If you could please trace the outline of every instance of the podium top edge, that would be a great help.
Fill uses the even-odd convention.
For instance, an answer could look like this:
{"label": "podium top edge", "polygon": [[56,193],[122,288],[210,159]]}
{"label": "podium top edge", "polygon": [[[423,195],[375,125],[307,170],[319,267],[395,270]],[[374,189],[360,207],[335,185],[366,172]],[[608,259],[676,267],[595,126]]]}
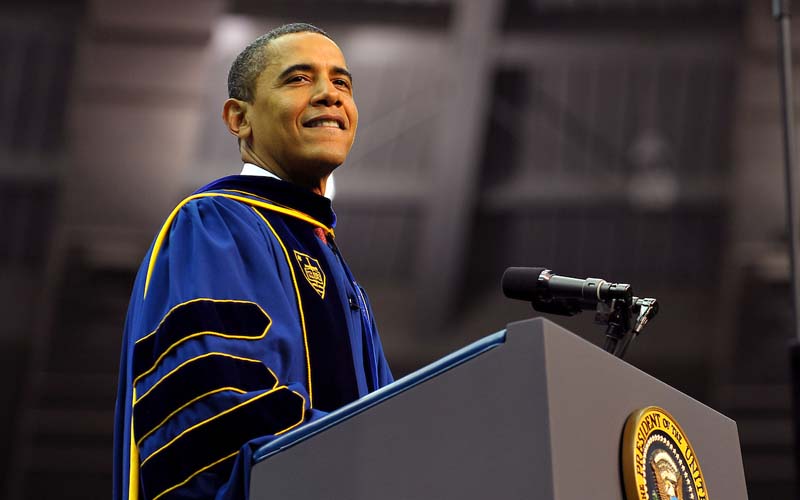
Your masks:
{"label": "podium top edge", "polygon": [[505,343],[507,331],[504,329],[474,342],[400,379],[332,412],[278,437],[259,448],[253,454],[253,464],[258,463],[313,436],[357,415],[378,404],[410,389],[420,384]]}

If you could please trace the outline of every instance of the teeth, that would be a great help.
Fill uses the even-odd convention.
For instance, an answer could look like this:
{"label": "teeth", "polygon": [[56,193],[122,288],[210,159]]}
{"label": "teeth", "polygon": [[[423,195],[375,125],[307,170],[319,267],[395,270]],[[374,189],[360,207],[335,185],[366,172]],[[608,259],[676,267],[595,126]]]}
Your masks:
{"label": "teeth", "polygon": [[318,120],[311,123],[310,123],[309,127],[332,127],[339,128],[339,123],[335,120]]}

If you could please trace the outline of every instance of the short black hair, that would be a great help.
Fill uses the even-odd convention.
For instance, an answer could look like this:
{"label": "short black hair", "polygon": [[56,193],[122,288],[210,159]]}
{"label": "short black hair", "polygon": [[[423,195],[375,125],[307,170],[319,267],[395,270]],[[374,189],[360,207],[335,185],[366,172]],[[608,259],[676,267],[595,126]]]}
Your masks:
{"label": "short black hair", "polygon": [[258,77],[265,68],[268,62],[265,48],[271,41],[287,34],[308,32],[322,35],[332,40],[326,32],[319,28],[307,23],[290,23],[276,28],[259,37],[240,52],[232,64],[228,76],[228,93],[229,97],[253,103],[255,92],[255,83]]}

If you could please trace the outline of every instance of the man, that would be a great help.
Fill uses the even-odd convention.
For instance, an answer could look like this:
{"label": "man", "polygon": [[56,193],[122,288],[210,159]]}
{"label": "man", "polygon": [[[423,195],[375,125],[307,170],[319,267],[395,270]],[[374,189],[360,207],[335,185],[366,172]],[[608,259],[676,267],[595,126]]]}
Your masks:
{"label": "man", "polygon": [[324,193],[330,173],[347,158],[358,124],[352,78],[340,49],[323,31],[304,23],[280,27],[254,41],[235,60],[229,73],[229,99],[224,103],[223,121],[237,139],[244,167],[241,175],[225,177],[202,188],[175,207],[155,239],[135,281],[123,341],[115,432],[114,499],[247,498],[252,451],[276,436],[354,400],[392,381],[373,319],[369,303],[344,262],[334,240],[335,216]]}

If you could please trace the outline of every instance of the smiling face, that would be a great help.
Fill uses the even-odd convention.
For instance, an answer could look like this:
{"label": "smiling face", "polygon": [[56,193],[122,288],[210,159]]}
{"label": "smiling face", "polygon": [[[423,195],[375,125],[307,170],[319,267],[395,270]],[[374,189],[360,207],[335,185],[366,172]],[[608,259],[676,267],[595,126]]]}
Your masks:
{"label": "smiling face", "polygon": [[316,191],[334,169],[343,163],[353,143],[358,122],[358,112],[353,98],[352,80],[341,51],[333,41],[320,34],[303,32],[285,35],[271,41],[266,47],[269,62],[256,81],[252,103],[239,101],[243,116],[238,135],[242,143],[243,158],[274,172],[282,178],[311,188]]}

